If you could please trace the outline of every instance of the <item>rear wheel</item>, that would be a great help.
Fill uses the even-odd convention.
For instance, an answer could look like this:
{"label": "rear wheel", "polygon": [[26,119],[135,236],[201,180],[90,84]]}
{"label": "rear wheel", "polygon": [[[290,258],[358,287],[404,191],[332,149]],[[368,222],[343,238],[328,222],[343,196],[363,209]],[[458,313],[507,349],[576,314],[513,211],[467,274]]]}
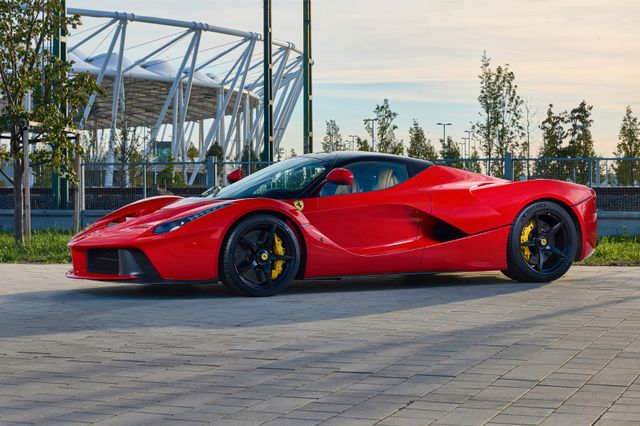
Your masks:
{"label": "rear wheel", "polygon": [[249,217],[241,221],[230,233],[223,244],[219,270],[223,283],[234,292],[249,296],[269,296],[274,295],[286,289],[295,277],[300,264],[300,249],[298,241],[294,232],[285,222],[273,216],[261,214]]}
{"label": "rear wheel", "polygon": [[548,282],[558,279],[567,272],[575,258],[578,246],[578,234],[575,224],[568,212],[557,204],[549,201],[541,201],[530,205],[518,215],[512,226],[508,240],[507,255],[508,270],[502,272],[508,277],[519,281],[532,282]]}

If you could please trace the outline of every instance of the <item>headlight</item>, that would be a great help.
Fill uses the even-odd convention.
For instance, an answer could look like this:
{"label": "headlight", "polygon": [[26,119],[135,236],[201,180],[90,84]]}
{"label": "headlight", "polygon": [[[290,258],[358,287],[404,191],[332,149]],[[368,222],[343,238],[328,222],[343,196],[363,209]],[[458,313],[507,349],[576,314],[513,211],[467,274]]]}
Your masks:
{"label": "headlight", "polygon": [[224,204],[219,204],[215,206],[202,210],[192,215],[181,218],[168,222],[163,223],[157,226],[156,227],[153,232],[155,234],[163,234],[168,233],[174,231],[191,222],[215,211],[230,205],[230,203],[226,203]]}

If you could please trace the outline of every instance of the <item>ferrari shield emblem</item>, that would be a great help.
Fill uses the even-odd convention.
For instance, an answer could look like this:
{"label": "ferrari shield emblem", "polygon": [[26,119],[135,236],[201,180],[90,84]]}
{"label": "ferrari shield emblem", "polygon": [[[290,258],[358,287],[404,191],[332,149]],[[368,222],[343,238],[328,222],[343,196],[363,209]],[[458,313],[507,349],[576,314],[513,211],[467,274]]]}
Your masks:
{"label": "ferrari shield emblem", "polygon": [[293,202],[294,207],[300,211],[302,211],[304,208],[304,202],[301,200],[297,200]]}

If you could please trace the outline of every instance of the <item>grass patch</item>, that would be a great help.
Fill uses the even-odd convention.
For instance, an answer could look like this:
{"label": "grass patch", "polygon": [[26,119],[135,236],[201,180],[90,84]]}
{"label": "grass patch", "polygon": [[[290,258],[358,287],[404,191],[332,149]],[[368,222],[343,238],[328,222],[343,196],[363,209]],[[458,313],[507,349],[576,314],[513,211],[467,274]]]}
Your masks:
{"label": "grass patch", "polygon": [[32,235],[32,240],[22,246],[15,243],[13,233],[4,232],[0,232],[0,263],[67,263],[71,262],[71,257],[67,245],[71,238],[72,234],[58,231],[35,231]]}
{"label": "grass patch", "polygon": [[[0,263],[68,263],[72,260],[67,245],[72,235],[68,232],[52,231],[35,231],[30,242],[22,246],[14,244],[13,233],[0,232]],[[640,266],[640,235],[631,236],[602,237],[594,254],[581,264],[597,266]]]}
{"label": "grass patch", "polygon": [[592,256],[584,261],[583,264],[597,266],[640,266],[640,235],[635,236],[624,236],[602,237],[599,242],[598,246]]}

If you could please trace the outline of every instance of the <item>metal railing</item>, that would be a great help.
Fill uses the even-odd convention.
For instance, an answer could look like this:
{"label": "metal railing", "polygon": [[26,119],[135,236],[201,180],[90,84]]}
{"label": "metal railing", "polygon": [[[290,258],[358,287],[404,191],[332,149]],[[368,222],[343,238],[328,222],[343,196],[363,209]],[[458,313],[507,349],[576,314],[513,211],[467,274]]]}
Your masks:
{"label": "metal railing", "polygon": [[613,186],[620,187],[640,187],[640,158],[596,158],[592,157],[568,158],[513,158],[508,155],[504,158],[453,159],[437,160],[434,162],[511,180],[552,179],[574,182],[591,187]]}
{"label": "metal railing", "polygon": [[[214,186],[223,187],[227,185],[226,176],[231,171],[240,168],[246,176],[270,164],[263,162],[220,162],[211,157],[207,161],[183,162],[101,163],[84,163],[81,168],[79,201],[81,210],[112,210],[129,203],[155,195],[172,194],[183,196],[195,196]],[[603,211],[640,211],[640,158],[513,158],[507,156],[503,158],[457,159],[434,160],[438,163],[512,180],[545,179],[557,179],[586,185],[595,189],[598,195],[598,207]],[[30,183],[31,187],[31,204],[33,209],[73,209],[74,187],[54,179],[50,165],[37,165],[32,168]],[[12,209],[14,200],[10,182],[0,176],[0,209]],[[104,186],[106,172],[114,174],[112,186]],[[12,172],[5,163],[3,170],[11,177]],[[56,197],[66,201],[61,203],[56,201]]]}

